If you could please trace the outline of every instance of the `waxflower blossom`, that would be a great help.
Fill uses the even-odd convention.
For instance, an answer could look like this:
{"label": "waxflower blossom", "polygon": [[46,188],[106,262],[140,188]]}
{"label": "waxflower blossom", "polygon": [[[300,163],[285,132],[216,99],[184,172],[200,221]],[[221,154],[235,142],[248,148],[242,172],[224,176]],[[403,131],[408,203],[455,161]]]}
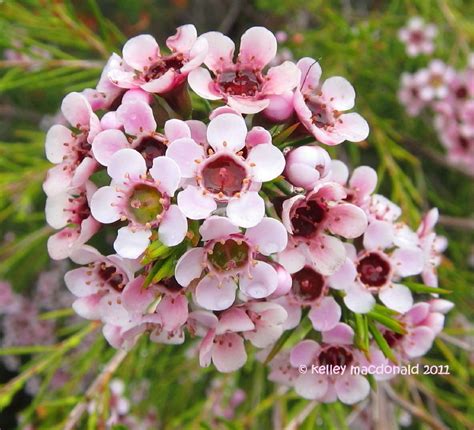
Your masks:
{"label": "waxflower blossom", "polygon": [[399,38],[405,45],[407,56],[414,57],[420,54],[432,54],[434,50],[434,45],[433,40],[437,34],[437,29],[435,25],[426,23],[424,21],[421,17],[412,17],[408,22],[406,26],[400,29],[398,33]]}
{"label": "waxflower blossom", "polygon": [[210,69],[214,76],[202,67],[192,71],[189,76],[189,83],[192,89],[200,96],[206,99],[213,100],[223,99],[228,106],[243,114],[251,114],[260,112],[269,105],[269,96],[282,94],[293,89],[297,84],[299,77],[298,69],[290,61],[286,61],[279,66],[271,67],[265,75],[263,71],[266,65],[270,63],[277,53],[277,42],[275,36],[269,31],[262,27],[252,27],[242,35],[239,53],[234,63],[234,55],[235,45],[231,39],[219,32],[211,32],[203,34],[198,40],[207,40],[209,48],[204,64]]}
{"label": "waxflower blossom", "polygon": [[313,267],[320,273],[324,275],[331,275],[344,263],[345,253],[344,247],[340,239],[328,234],[328,232],[347,238],[355,238],[363,234],[367,225],[367,218],[363,210],[352,204],[344,201],[347,195],[344,189],[340,184],[333,182],[326,182],[319,185],[306,195],[297,195],[283,202],[282,220],[287,230],[302,253],[306,254]]}
{"label": "waxflower blossom", "polygon": [[192,25],[185,25],[178,28],[176,34],[167,39],[166,44],[171,51],[170,55],[163,55],[157,42],[151,35],[142,35],[132,38],[124,45],[122,53],[124,64],[110,70],[108,76],[112,83],[123,88],[140,88],[148,92],[161,94],[169,92],[184,82],[189,72],[200,66],[206,56],[208,47],[205,39],[197,39],[196,28]]}
{"label": "waxflower blossom", "polygon": [[257,260],[258,254],[269,255],[282,251],[286,247],[287,241],[287,234],[282,224],[273,218],[265,218],[257,225],[247,229],[244,233],[226,218],[217,216],[212,216],[203,223],[199,231],[205,246],[191,249],[184,254],[178,262],[176,268],[176,279],[179,284],[186,287],[195,279],[200,278],[203,271],[206,273],[196,286],[195,299],[200,306],[212,310],[221,310],[229,308],[234,302],[237,286],[247,296],[257,299],[267,297],[275,291],[278,285],[278,275],[273,266],[264,261]]}
{"label": "waxflower blossom", "polygon": [[122,219],[129,221],[129,225],[118,230],[118,234],[114,244],[115,249],[124,258],[138,258],[150,243],[151,229],[158,227],[158,237],[164,243],[170,246],[178,245],[185,237],[187,230],[187,223],[186,219],[177,206],[172,204],[170,199],[174,194],[180,182],[180,173],[179,168],[173,160],[167,157],[158,157],[154,159],[152,168],[147,171],[145,159],[136,151],[132,149],[122,149],[113,155],[107,170],[113,181],[112,185],[100,188],[92,197],[91,206],[92,213],[97,220],[105,224],[114,222]]}
{"label": "waxflower blossom", "polygon": [[285,162],[282,153],[268,141],[257,145],[250,149],[245,157],[242,151],[246,146],[247,130],[245,122],[240,116],[224,112],[210,121],[207,130],[207,140],[210,147],[206,152],[204,147],[190,138],[175,139],[168,147],[166,155],[177,162],[183,177],[189,180],[177,197],[178,205],[181,210],[188,218],[197,220],[206,218],[220,206],[226,206],[226,214],[232,222],[242,227],[253,227],[264,217],[264,201],[258,193],[261,183],[275,178],[283,171]]}
{"label": "waxflower blossom", "polygon": [[[346,404],[354,404],[369,395],[370,387],[367,379],[360,375],[353,375],[347,367],[355,366],[362,361],[362,353],[352,346],[354,334],[352,328],[345,324],[341,323],[331,330],[322,333],[323,344],[319,344],[312,340],[305,340],[296,345],[291,351],[290,362],[293,367],[304,366],[309,367],[309,371],[298,376],[294,383],[296,392],[305,398],[318,400],[322,402],[332,402],[337,399]],[[339,375],[311,373],[311,365],[322,366],[320,365],[347,366],[344,373]]]}
{"label": "waxflower blossom", "polygon": [[299,86],[295,89],[294,100],[294,107],[299,119],[306,129],[320,142],[329,145],[336,145],[348,140],[352,142],[358,142],[364,140],[368,136],[369,130],[368,124],[363,117],[354,112],[348,113],[342,113],[353,108],[355,101],[355,92],[352,86],[346,79],[337,76],[329,78],[320,85],[320,79],[322,72],[320,65],[316,60],[307,57],[298,61],[297,65],[301,73]]}

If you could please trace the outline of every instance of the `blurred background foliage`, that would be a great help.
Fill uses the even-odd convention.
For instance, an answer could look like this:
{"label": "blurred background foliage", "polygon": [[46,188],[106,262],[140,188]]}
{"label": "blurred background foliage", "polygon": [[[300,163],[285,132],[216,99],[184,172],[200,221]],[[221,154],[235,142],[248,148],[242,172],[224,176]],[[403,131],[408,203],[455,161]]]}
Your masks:
{"label": "blurred background foliage", "polygon": [[[431,416],[451,430],[473,428],[472,354],[464,346],[472,345],[473,273],[473,246],[474,172],[463,172],[447,163],[429,118],[409,118],[396,98],[401,72],[415,70],[426,65],[426,57],[408,58],[396,34],[409,17],[418,15],[439,27],[435,55],[457,68],[463,68],[474,45],[474,2],[469,0],[307,0],[173,0],[93,0],[73,1],[33,0],[0,0],[0,54],[12,49],[21,54],[15,59],[0,58],[0,279],[9,280],[16,291],[30,296],[39,273],[51,266],[44,246],[51,229],[45,225],[42,181],[49,164],[44,157],[44,134],[66,93],[94,86],[111,51],[120,53],[124,40],[139,33],[151,33],[162,43],[180,24],[195,23],[199,33],[217,29],[237,40],[246,28],[260,24],[274,31],[285,30],[290,38],[282,45],[292,51],[295,60],[306,55],[320,60],[324,77],[339,75],[346,77],[357,90],[357,109],[368,121],[372,129],[368,140],[359,144],[346,143],[330,150],[332,155],[354,165],[369,164],[379,172],[379,189],[403,208],[405,221],[416,227],[423,212],[436,205],[443,216],[438,231],[449,238],[449,246],[440,271],[440,286],[453,291],[449,298],[457,304],[449,316],[445,336],[440,338],[424,362],[450,364],[451,376],[422,376],[399,379],[393,384],[397,392],[387,403],[387,391],[377,390],[370,401],[368,413],[374,413],[374,428],[391,429],[409,404],[413,406],[410,429],[436,428],[426,418]],[[304,428],[348,429],[354,414],[368,403],[351,408],[337,404],[319,406],[298,398],[293,392],[278,391],[266,378],[264,365],[250,359],[241,373],[217,376],[227,391],[240,387],[248,394],[232,420],[210,417],[216,397],[210,387],[217,374],[212,369],[201,369],[185,345],[176,347],[152,344],[144,338],[115,373],[127,384],[127,393],[138,390],[143,381],[150,381],[144,397],[132,404],[132,415],[144,418],[151,409],[165,429],[197,428],[260,429],[273,428],[276,422],[289,429]],[[1,428],[15,428],[15,415],[21,411],[41,429],[61,428],[73,406],[84,401],[87,385],[78,382],[90,381],[115,353],[98,334],[98,326],[84,322],[66,323],[67,309],[45,317],[57,320],[58,344],[46,348],[1,349],[1,355],[20,354],[23,358],[20,376],[0,387]],[[52,375],[66,360],[74,375],[59,391],[47,389]],[[22,388],[29,377],[40,374],[42,383],[34,399],[26,396]],[[104,411],[90,413],[83,428],[98,428]],[[104,384],[99,391],[99,401],[105,403],[110,393]],[[88,338],[87,349],[75,348],[83,337]],[[7,382],[14,375],[4,370],[1,377]]]}

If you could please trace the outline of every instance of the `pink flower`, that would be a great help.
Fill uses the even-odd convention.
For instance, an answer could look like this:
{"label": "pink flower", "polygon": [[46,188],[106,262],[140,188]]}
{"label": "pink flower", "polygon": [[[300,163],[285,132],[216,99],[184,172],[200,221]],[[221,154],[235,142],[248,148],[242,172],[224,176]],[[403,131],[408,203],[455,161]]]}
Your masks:
{"label": "pink flower", "polygon": [[120,228],[113,247],[124,258],[137,258],[143,253],[150,241],[152,229],[157,228],[159,240],[168,246],[174,246],[180,243],[184,239],[187,232],[187,221],[177,205],[171,204],[171,199],[179,185],[181,178],[179,167],[173,160],[167,157],[155,157],[151,169],[147,170],[146,161],[138,152],[132,149],[122,149],[112,156],[107,171],[113,180],[111,185],[100,188],[94,195],[91,202],[91,210],[94,218],[105,224],[113,223],[119,220],[128,220],[128,226]]}
{"label": "pink flower", "polygon": [[369,133],[369,127],[366,121],[358,113],[341,113],[353,108],[355,101],[355,92],[351,84],[345,79],[341,77],[331,77],[320,86],[321,67],[317,61],[308,57],[299,60],[297,65],[301,73],[300,86],[296,88],[294,98],[294,107],[300,121],[317,140],[327,145],[336,145],[348,140],[352,142],[358,142],[366,139]]}
{"label": "pink flower", "polygon": [[328,231],[346,238],[355,238],[363,234],[367,226],[367,218],[363,210],[354,205],[344,201],[347,195],[342,186],[334,182],[321,183],[312,191],[304,195],[297,195],[283,202],[282,220],[287,230],[293,237],[294,241],[302,253],[307,256],[313,267],[316,271],[324,275],[329,275],[335,272],[344,262],[345,252],[342,242],[337,238],[326,234]]}
{"label": "pink flower", "polygon": [[420,244],[424,254],[424,267],[421,275],[424,283],[429,286],[436,287],[438,286],[438,281],[436,269],[441,263],[441,255],[447,247],[447,239],[444,237],[435,235],[434,228],[438,220],[439,214],[437,208],[433,208],[424,216],[420,225],[417,231],[418,236],[420,240]]}
{"label": "pink flower", "polygon": [[434,39],[437,34],[437,27],[433,24],[425,24],[424,20],[420,17],[411,17],[406,26],[400,29],[398,33],[399,38],[405,45],[407,54],[411,57],[414,57],[420,54],[432,54],[434,50]]}
{"label": "pink flower", "polygon": [[134,274],[139,266],[135,261],[124,259],[117,255],[103,256],[95,249],[86,245],[71,254],[71,259],[78,264],[87,265],[67,272],[65,276],[65,283],[68,288],[77,298],[73,304],[75,312],[84,318],[95,320],[100,319],[106,322],[115,322],[124,312],[118,312],[122,307],[122,292],[128,283],[134,279]]}
{"label": "pink flower", "polygon": [[197,40],[197,33],[194,25],[185,25],[178,28],[176,34],[167,39],[166,44],[171,51],[170,55],[163,55],[156,40],[150,35],[141,35],[128,40],[122,50],[124,66],[116,67],[109,71],[108,78],[116,85],[123,88],[141,88],[148,92],[161,94],[169,92],[184,82],[189,72],[200,66],[207,54],[207,41],[201,38]]}
{"label": "pink flower", "polygon": [[212,361],[218,371],[225,373],[232,372],[243,366],[247,360],[247,356],[244,345],[244,339],[237,333],[252,330],[256,327],[245,311],[240,308],[232,308],[222,312],[218,319],[214,314],[202,311],[194,313],[194,317],[200,322],[201,326],[207,326],[207,331],[199,347],[199,358],[201,366],[205,367],[209,366]]}
{"label": "pink flower", "polygon": [[166,155],[176,161],[180,168],[182,176],[188,180],[177,198],[179,208],[189,219],[205,219],[220,206],[226,206],[226,213],[232,222],[243,227],[252,227],[260,222],[265,212],[264,201],[258,194],[261,182],[272,180],[283,171],[285,162],[282,153],[272,145],[269,133],[264,133],[267,142],[260,143],[249,150],[246,156],[242,152],[252,131],[248,135],[245,121],[239,116],[225,112],[211,120],[207,129],[207,139],[210,147],[206,153],[204,147],[188,137],[174,140],[169,146]]}
{"label": "pink flower", "polygon": [[329,175],[331,168],[331,160],[329,154],[321,147],[308,145],[299,147],[292,150],[286,155],[286,160],[285,175],[289,182],[295,186],[304,188],[308,190],[315,188],[319,181]]}
{"label": "pink flower", "polygon": [[270,68],[265,75],[262,70],[276,56],[277,42],[274,35],[264,27],[254,27],[249,29],[242,35],[239,54],[235,62],[233,58],[235,46],[231,39],[218,32],[211,32],[203,34],[198,40],[208,40],[209,50],[204,63],[212,71],[213,76],[204,68],[199,68],[191,72],[188,79],[191,87],[198,95],[206,99],[213,100],[223,99],[230,107],[241,113],[251,114],[259,112],[266,108],[269,103],[269,96],[282,94],[293,89],[297,84],[299,77],[299,73],[295,65],[288,61],[278,66]]}
{"label": "pink flower", "polygon": [[85,97],[77,92],[67,94],[62,103],[61,112],[74,130],[58,124],[52,126],[47,133],[45,145],[48,160],[57,165],[49,170],[43,188],[47,195],[54,195],[65,191],[70,187],[81,187],[96,168],[97,164],[91,153],[91,143],[95,136],[100,130],[100,121],[93,111],[89,103]]}
{"label": "pink flower", "polygon": [[[370,386],[366,378],[360,375],[351,375],[350,366],[356,366],[361,360],[361,352],[352,347],[354,333],[351,327],[344,323],[340,323],[330,331],[323,332],[322,337],[323,343],[319,344],[312,340],[305,340],[296,345],[291,351],[290,362],[293,367],[305,366],[308,371],[298,376],[294,383],[295,391],[304,398],[317,400],[323,402],[332,402],[338,399],[345,404],[354,404],[367,397],[370,391]],[[338,375],[330,374],[320,374],[312,372],[312,366],[325,366],[323,365],[338,366],[345,366],[343,373]]]}
{"label": "pink flower", "polygon": [[[269,363],[270,371],[268,377],[269,380],[279,384],[291,387],[300,374],[297,368],[293,367],[290,362],[290,352],[283,350],[278,353]],[[261,351],[266,352],[265,357],[267,356],[269,351]]]}
{"label": "pink flower", "polygon": [[348,308],[357,313],[365,313],[371,310],[375,302],[372,294],[378,294],[379,299],[389,308],[403,313],[410,309],[413,304],[413,298],[410,290],[404,285],[397,283],[402,278],[420,274],[423,269],[424,260],[422,251],[416,243],[411,246],[397,247],[397,238],[394,226],[390,222],[374,220],[369,225],[363,239],[364,249],[357,254],[355,249],[352,245],[346,244],[348,257],[345,262],[337,272],[328,279],[332,288],[344,290],[346,294],[344,298],[344,302]]}
{"label": "pink flower", "polygon": [[416,78],[420,87],[420,96],[423,101],[428,102],[445,98],[449,93],[449,84],[455,75],[455,73],[453,69],[442,61],[438,59],[434,59],[429,64],[427,68],[421,69],[416,73]]}
{"label": "pink flower", "polygon": [[47,223],[53,228],[62,230],[49,237],[47,245],[48,251],[51,258],[57,260],[63,259],[68,257],[76,250],[86,243],[100,228],[100,223],[95,220],[91,214],[90,205],[91,198],[97,188],[92,182],[87,181],[81,188],[71,188],[67,190],[51,196],[47,197],[45,210]]}
{"label": "pink flower", "polygon": [[400,87],[398,94],[398,98],[400,102],[405,108],[408,115],[412,117],[418,116],[422,109],[426,107],[427,103],[421,96],[422,87],[418,73],[412,74],[404,72],[401,76]]}
{"label": "pink flower", "polygon": [[315,330],[322,331],[326,331],[331,329],[339,322],[341,315],[341,309],[333,297],[329,295],[329,286],[326,277],[317,272],[310,265],[306,265],[299,270],[291,274],[292,280],[292,288],[288,294],[273,301],[284,307],[287,312],[288,317],[284,324],[284,329],[287,330],[297,327],[300,323],[303,308],[309,307],[310,309],[308,316]]}
{"label": "pink flower", "polygon": [[212,216],[204,222],[199,230],[205,247],[193,248],[185,253],[177,263],[175,274],[177,282],[184,287],[188,286],[193,280],[201,277],[203,270],[206,274],[197,284],[194,296],[196,303],[207,309],[214,310],[221,310],[229,308],[234,302],[238,282],[240,289],[246,296],[258,299],[266,297],[273,293],[277,288],[279,279],[277,272],[272,265],[256,259],[258,254],[269,255],[283,250],[287,243],[287,234],[280,222],[271,218],[264,218],[256,227],[248,228],[244,234],[226,218],[217,216]]}

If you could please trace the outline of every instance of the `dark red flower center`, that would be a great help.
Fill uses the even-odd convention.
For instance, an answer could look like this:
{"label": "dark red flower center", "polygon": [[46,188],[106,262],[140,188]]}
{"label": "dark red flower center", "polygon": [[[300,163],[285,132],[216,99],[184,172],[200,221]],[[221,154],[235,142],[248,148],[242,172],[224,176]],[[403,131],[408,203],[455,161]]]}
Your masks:
{"label": "dark red flower center", "polygon": [[320,297],[323,293],[325,285],[325,281],[323,276],[309,267],[305,267],[298,272],[292,275],[292,287],[294,294],[301,298],[305,300],[314,300]]}
{"label": "dark red flower center", "polygon": [[329,346],[319,353],[318,360],[321,365],[341,366],[346,365],[346,366],[351,364],[353,360],[353,354],[349,350],[342,346]]}
{"label": "dark red flower center", "polygon": [[413,31],[411,31],[409,36],[410,42],[417,44],[422,42],[425,40],[425,36],[423,31],[417,30]]}
{"label": "dark red flower center", "polygon": [[456,89],[455,94],[458,99],[465,99],[468,95],[468,91],[465,85],[461,85]]}
{"label": "dark red flower center", "polygon": [[167,147],[164,143],[158,140],[151,136],[147,136],[143,138],[135,149],[143,156],[146,162],[147,168],[150,169],[153,164],[153,160],[157,157],[165,155]]}
{"label": "dark red flower center", "polygon": [[299,236],[309,238],[316,232],[319,225],[325,217],[327,211],[327,207],[324,203],[313,200],[306,200],[299,204],[297,208],[292,213],[291,220],[295,236]]}
{"label": "dark red flower center", "polygon": [[145,74],[144,79],[148,82],[152,80],[157,79],[164,75],[168,70],[172,69],[178,72],[182,67],[184,63],[184,59],[181,54],[177,54],[166,57],[163,57],[148,69]]}
{"label": "dark red flower center", "polygon": [[222,155],[205,165],[201,174],[203,182],[203,186],[210,192],[216,194],[221,193],[227,197],[231,197],[235,194],[241,191],[246,177],[246,171],[244,167],[231,157],[227,155]]}
{"label": "dark red flower center", "polygon": [[108,266],[104,263],[101,263],[99,267],[98,273],[99,277],[103,282],[105,284],[112,288],[118,292],[121,292],[125,286],[124,281],[124,276],[118,272],[116,267],[112,266]]}
{"label": "dark red flower center", "polygon": [[208,253],[208,260],[215,269],[220,272],[225,272],[230,271],[244,267],[249,262],[249,245],[244,241],[232,239],[227,239],[224,243],[218,242],[215,243],[212,249],[212,253]]}
{"label": "dark red flower center", "polygon": [[383,333],[383,337],[384,337],[388,344],[391,348],[395,346],[403,337],[403,335],[398,333],[396,333],[388,330]]}
{"label": "dark red flower center", "polygon": [[387,283],[390,273],[390,263],[378,253],[370,253],[358,261],[357,269],[362,283],[370,287],[381,287]]}
{"label": "dark red flower center", "polygon": [[218,75],[217,82],[221,89],[226,93],[230,95],[245,96],[254,96],[260,91],[262,84],[262,80],[254,71],[248,70],[239,70],[235,71],[226,71]]}
{"label": "dark red flower center", "polygon": [[307,105],[310,110],[313,116],[311,117],[313,124],[319,128],[326,128],[330,127],[334,125],[334,117],[337,112],[330,109],[326,104],[319,101],[309,99],[311,100],[307,100]]}
{"label": "dark red flower center", "polygon": [[70,212],[70,214],[67,220],[68,224],[72,224],[81,225],[82,221],[86,219],[90,216],[91,212],[88,203],[86,195],[84,191],[76,196],[69,198],[69,203],[74,206],[69,209],[64,209]]}
{"label": "dark red flower center", "polygon": [[157,217],[163,212],[163,196],[155,187],[145,184],[139,184],[134,187],[132,194],[129,196],[128,209],[133,218],[139,223],[142,224],[150,223],[156,221]]}

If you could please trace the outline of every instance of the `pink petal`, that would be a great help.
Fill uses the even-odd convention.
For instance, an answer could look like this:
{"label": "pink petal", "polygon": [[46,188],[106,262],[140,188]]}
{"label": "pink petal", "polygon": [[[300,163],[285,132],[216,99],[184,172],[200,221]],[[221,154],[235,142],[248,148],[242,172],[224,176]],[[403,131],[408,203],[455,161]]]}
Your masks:
{"label": "pink petal", "polygon": [[285,159],[281,151],[271,144],[260,144],[251,149],[247,158],[247,162],[251,167],[253,177],[256,181],[263,182],[269,181],[277,177],[283,172],[285,165]]}
{"label": "pink petal", "polygon": [[149,105],[142,101],[138,100],[133,100],[119,106],[116,112],[117,118],[123,125],[126,133],[135,136],[147,133],[155,132],[157,126],[152,109]]}
{"label": "pink petal", "polygon": [[239,60],[243,67],[250,67],[253,69],[262,69],[275,57],[277,50],[277,42],[275,36],[270,31],[263,27],[253,27],[249,29],[242,35],[241,40],[239,56]]}
{"label": "pink petal", "polygon": [[290,362],[293,367],[297,367],[301,365],[306,366],[310,366],[314,362],[316,357],[320,350],[319,344],[313,340],[304,340],[299,342],[296,346],[292,348],[290,355]]}
{"label": "pink petal", "polygon": [[243,309],[235,307],[225,311],[221,314],[216,332],[217,335],[223,334],[227,332],[241,332],[251,330],[255,328],[254,324],[247,314]]}
{"label": "pink petal", "polygon": [[330,102],[331,106],[335,109],[341,111],[352,109],[354,107],[355,97],[355,91],[351,84],[344,78],[336,76],[327,79],[322,85],[321,90],[325,99]]}
{"label": "pink petal", "polygon": [[192,70],[188,76],[188,82],[191,88],[196,94],[205,99],[212,100],[217,100],[223,98],[220,94],[214,87],[214,81],[211,76],[208,70],[201,67],[194,70]]}
{"label": "pink petal", "polygon": [[68,271],[65,275],[64,278],[65,283],[70,292],[77,297],[85,297],[89,296],[98,292],[97,288],[89,281],[93,278],[87,274],[90,270],[89,268],[85,267],[80,268]]}
{"label": "pink petal", "polygon": [[99,304],[102,297],[102,294],[95,294],[86,297],[82,297],[74,301],[72,306],[75,312],[80,316],[87,319],[92,320],[97,320],[101,318]]}
{"label": "pink petal", "polygon": [[127,41],[123,48],[123,58],[126,63],[137,70],[143,71],[145,67],[151,66],[159,57],[160,53],[158,44],[152,35],[140,35],[132,38]]}
{"label": "pink petal", "polygon": [[252,148],[260,144],[272,144],[272,139],[271,134],[264,128],[259,126],[255,126],[249,131],[246,137],[246,147]]}
{"label": "pink petal", "polygon": [[316,271],[326,276],[331,275],[337,271],[339,267],[341,267],[345,260],[345,250],[341,241],[334,237],[322,234],[320,234],[310,248],[313,254],[312,263]]}
{"label": "pink petal", "polygon": [[382,250],[389,247],[393,244],[394,234],[393,223],[385,221],[374,220],[370,222],[364,235],[363,242],[365,249],[370,250]]}
{"label": "pink petal", "polygon": [[278,262],[290,273],[295,273],[302,269],[305,265],[306,261],[304,254],[297,249],[288,249],[287,249],[278,254]]}
{"label": "pink petal", "polygon": [[171,90],[175,87],[176,83],[180,76],[177,71],[173,69],[169,69],[165,74],[156,79],[151,80],[141,85],[142,89],[149,92],[161,94],[165,93]]}
{"label": "pink petal", "polygon": [[383,304],[384,304],[389,308],[401,313],[407,312],[413,305],[413,298],[410,290],[406,286],[399,284],[392,284],[382,288],[379,292],[379,297]]}
{"label": "pink petal", "polygon": [[263,111],[264,116],[274,122],[283,123],[289,120],[292,116],[294,112],[293,101],[293,91],[286,91],[285,93],[277,95],[276,94],[268,96],[269,102],[269,106]]}
{"label": "pink petal", "polygon": [[232,40],[228,37],[218,32],[209,32],[199,36],[207,40],[209,48],[207,55],[204,62],[206,66],[214,72],[221,71],[225,69],[229,65],[233,63],[233,58],[235,46]]}
{"label": "pink petal", "polygon": [[69,213],[64,209],[68,207],[68,201],[70,198],[70,193],[62,193],[56,195],[50,196],[46,199],[45,212],[47,223],[52,227],[56,229],[60,229],[64,227],[68,224],[69,217]]}
{"label": "pink petal", "polygon": [[195,69],[199,67],[204,61],[208,52],[208,44],[207,40],[203,38],[199,38],[193,46],[189,53],[189,57],[187,62],[181,67],[180,71],[182,74],[186,74]]}
{"label": "pink petal", "polygon": [[333,297],[325,297],[320,302],[315,305],[313,305],[308,315],[308,316],[312,323],[314,329],[318,331],[326,331],[334,328],[336,324],[340,321],[341,315],[341,309]]}
{"label": "pink petal", "polygon": [[346,140],[353,142],[359,142],[367,138],[369,131],[369,127],[367,121],[363,117],[356,113],[347,113],[349,114],[344,114],[339,117],[339,122],[337,122],[334,131],[337,135],[342,136]]}
{"label": "pink petal", "polygon": [[61,163],[68,153],[70,147],[65,144],[71,144],[74,140],[72,132],[67,128],[60,124],[56,124],[51,127],[48,131],[46,136],[45,145],[46,156],[49,161],[56,164]]}
{"label": "pink petal", "polygon": [[349,309],[356,313],[360,313],[361,314],[369,312],[375,304],[375,300],[372,294],[368,290],[361,286],[355,284],[354,286],[346,290],[346,295],[344,298],[344,302]]}
{"label": "pink petal", "polygon": [[136,312],[145,313],[149,305],[155,300],[158,293],[156,289],[151,287],[147,288],[143,288],[144,278],[140,276],[127,284],[121,294],[121,298],[123,303],[124,308],[131,312]]}
{"label": "pink petal", "polygon": [[430,328],[421,326],[416,328],[408,333],[403,340],[403,347],[408,356],[412,358],[423,356],[425,354],[431,349],[435,336],[435,334]]}
{"label": "pink petal", "polygon": [[262,220],[265,214],[265,208],[264,201],[257,192],[247,192],[238,198],[233,198],[228,202],[226,213],[227,215],[233,223],[241,227],[248,228],[255,226]]}
{"label": "pink petal", "polygon": [[72,252],[70,257],[73,262],[77,264],[83,265],[87,265],[100,259],[102,256],[99,251],[92,247],[93,246],[85,245]]}
{"label": "pink petal", "polygon": [[424,263],[424,258],[423,251],[418,248],[399,248],[394,251],[391,257],[395,267],[396,273],[402,277],[413,276],[421,273],[423,269]]}
{"label": "pink petal", "polygon": [[209,123],[207,131],[207,139],[209,143],[215,151],[224,150],[228,150],[233,152],[237,152],[245,146],[245,140],[247,133],[247,128],[244,120],[242,117],[232,114],[222,114],[215,118]]}
{"label": "pink petal", "polygon": [[174,204],[169,207],[160,223],[158,231],[159,240],[166,246],[175,246],[182,242],[186,236],[188,229],[188,224],[186,218],[177,205]]}
{"label": "pink petal", "polygon": [[191,24],[189,24],[178,27],[175,35],[169,37],[166,41],[166,45],[173,51],[183,53],[187,53],[191,49],[197,38],[197,32],[195,26]]}
{"label": "pink petal", "polygon": [[329,285],[334,289],[339,290],[346,290],[351,287],[354,283],[357,275],[357,271],[355,266],[353,262],[350,258],[346,258],[343,264],[337,271],[328,278]]}
{"label": "pink petal", "polygon": [[177,282],[184,287],[187,287],[191,282],[193,280],[200,277],[203,270],[203,266],[204,256],[205,252],[203,248],[193,248],[186,252],[178,261],[175,270],[175,277]]}
{"label": "pink petal", "polygon": [[215,330],[210,328],[207,332],[199,346],[199,362],[201,367],[205,367],[209,366],[211,362],[212,356],[213,343],[215,339]]}
{"label": "pink petal", "polygon": [[104,166],[108,166],[112,156],[121,149],[128,148],[130,145],[126,137],[122,131],[115,129],[110,129],[100,132],[94,139],[92,145],[92,151],[97,161]]}
{"label": "pink petal", "polygon": [[225,279],[221,282],[215,277],[207,275],[198,284],[195,291],[195,297],[196,303],[206,309],[213,310],[223,310],[229,308],[234,303],[237,286],[233,280],[229,278]]}
{"label": "pink petal", "polygon": [[240,229],[236,226],[227,218],[219,216],[211,216],[205,220],[199,230],[203,241],[207,241],[215,239],[225,238],[227,236],[234,234],[240,233]]}
{"label": "pink petal", "polygon": [[159,183],[159,189],[164,191],[168,196],[173,196],[179,185],[181,180],[181,173],[177,163],[173,159],[165,156],[162,156],[154,158],[152,167],[149,170],[149,172],[154,179]]}
{"label": "pink petal", "polygon": [[306,399],[320,399],[328,392],[329,386],[328,379],[326,375],[312,374],[310,367],[308,373],[299,375],[294,383],[294,387],[297,394]]}
{"label": "pink petal", "polygon": [[217,205],[213,198],[209,195],[204,194],[201,189],[194,186],[187,186],[184,190],[179,193],[177,197],[178,206],[187,218],[193,219],[195,220],[207,218],[217,207]]}
{"label": "pink petal", "polygon": [[358,402],[362,400],[368,396],[370,392],[370,385],[366,378],[360,375],[352,375],[348,372],[343,376],[336,379],[335,383],[335,387],[338,397],[341,402],[346,404],[351,405]]}
{"label": "pink petal", "polygon": [[288,241],[288,235],[283,225],[275,219],[266,217],[261,220],[261,222],[254,227],[248,228],[244,236],[248,239],[256,246],[258,246],[258,251],[264,255],[268,255],[279,252],[284,250]]}
{"label": "pink petal", "polygon": [[244,97],[234,96],[227,96],[227,104],[233,109],[242,114],[253,114],[258,113],[267,108],[270,102],[269,98],[261,99]]}
{"label": "pink petal", "polygon": [[287,320],[284,322],[283,327],[284,330],[289,330],[294,328],[298,326],[301,320],[302,310],[301,306],[293,303],[288,300],[288,296],[284,296],[278,298],[273,301],[279,304],[286,310],[287,314]]}
{"label": "pink petal", "polygon": [[300,77],[300,72],[294,63],[286,60],[285,62],[277,66],[270,68],[267,74],[267,80],[261,90],[266,94],[272,94],[281,95],[295,88],[299,81]]}
{"label": "pink petal", "polygon": [[155,312],[160,315],[163,322],[163,329],[166,331],[173,331],[179,329],[186,323],[188,316],[188,301],[184,295],[179,294],[178,296],[165,295],[156,308]]}
{"label": "pink petal", "polygon": [[135,88],[137,89],[131,89],[125,92],[125,93],[122,98],[122,105],[131,102],[139,102],[137,101],[147,104],[152,104],[153,100],[153,99],[152,95],[145,91],[139,88]]}
{"label": "pink petal", "polygon": [[195,120],[187,120],[186,123],[188,126],[191,132],[191,138],[197,143],[203,145],[207,144],[207,125],[202,122],[203,121]]}
{"label": "pink petal", "polygon": [[318,61],[312,58],[306,57],[298,60],[297,66],[301,72],[300,79],[300,91],[303,93],[311,93],[319,87],[319,82],[322,72],[321,67]]}
{"label": "pink petal", "polygon": [[367,217],[364,211],[360,208],[352,204],[347,203],[343,204],[340,204],[334,207],[329,210],[328,227],[331,232],[339,235],[345,238],[355,238],[361,236],[365,231],[367,227]]}
{"label": "pink petal", "polygon": [[323,343],[340,344],[351,345],[353,341],[354,333],[353,329],[348,325],[344,323],[338,323],[335,327],[328,331],[324,331],[322,334]]}
{"label": "pink petal", "polygon": [[171,119],[165,122],[164,129],[165,135],[170,142],[182,138],[191,138],[191,132],[189,127],[186,122],[176,119]]}
{"label": "pink petal", "polygon": [[92,109],[86,98],[81,94],[76,92],[72,92],[65,96],[62,102],[61,109],[62,112],[67,121],[75,128],[89,128],[90,121],[93,114]]}
{"label": "pink petal", "polygon": [[91,212],[95,219],[102,223],[108,224],[116,221],[120,219],[121,213],[119,209],[119,205],[121,202],[120,197],[121,195],[116,191],[115,187],[110,186],[106,186],[97,190],[93,196],[90,205]]}
{"label": "pink petal", "polygon": [[227,334],[216,337],[216,342],[212,350],[212,360],[218,371],[225,373],[232,372],[240,368],[245,364],[247,357],[242,337],[235,333],[227,333]]}
{"label": "pink petal", "polygon": [[278,276],[274,268],[268,263],[257,261],[255,265],[249,269],[250,277],[243,274],[240,277],[240,289],[248,296],[257,299],[263,298],[268,296],[274,292],[278,284]]}
{"label": "pink petal", "polygon": [[349,171],[347,166],[342,161],[338,160],[331,160],[331,172],[329,176],[329,178],[333,181],[338,183],[342,185],[345,185],[349,176]]}
{"label": "pink petal", "polygon": [[71,187],[82,187],[85,183],[94,172],[98,166],[97,162],[93,158],[89,157],[85,157],[78,166],[77,166],[70,183]]}
{"label": "pink petal", "polygon": [[180,138],[170,143],[166,152],[166,156],[174,160],[179,166],[182,176],[186,178],[193,178],[196,174],[196,170],[199,162],[205,158],[203,146],[196,144],[194,140],[189,138]]}
{"label": "pink petal", "polygon": [[123,257],[132,259],[137,258],[143,253],[149,244],[150,240],[150,234],[151,234],[149,230],[138,230],[134,232],[128,227],[123,227],[118,230],[117,238],[114,243],[114,248],[119,255]]}
{"label": "pink petal", "polygon": [[359,194],[366,196],[374,192],[377,184],[377,174],[375,170],[370,167],[366,166],[359,166],[354,170],[349,183],[349,187],[354,190]]}
{"label": "pink petal", "polygon": [[121,183],[127,182],[129,178],[136,179],[140,178],[140,176],[145,175],[147,171],[145,160],[141,154],[133,149],[127,148],[115,153],[110,160],[107,170],[107,172],[112,179],[116,182]]}

